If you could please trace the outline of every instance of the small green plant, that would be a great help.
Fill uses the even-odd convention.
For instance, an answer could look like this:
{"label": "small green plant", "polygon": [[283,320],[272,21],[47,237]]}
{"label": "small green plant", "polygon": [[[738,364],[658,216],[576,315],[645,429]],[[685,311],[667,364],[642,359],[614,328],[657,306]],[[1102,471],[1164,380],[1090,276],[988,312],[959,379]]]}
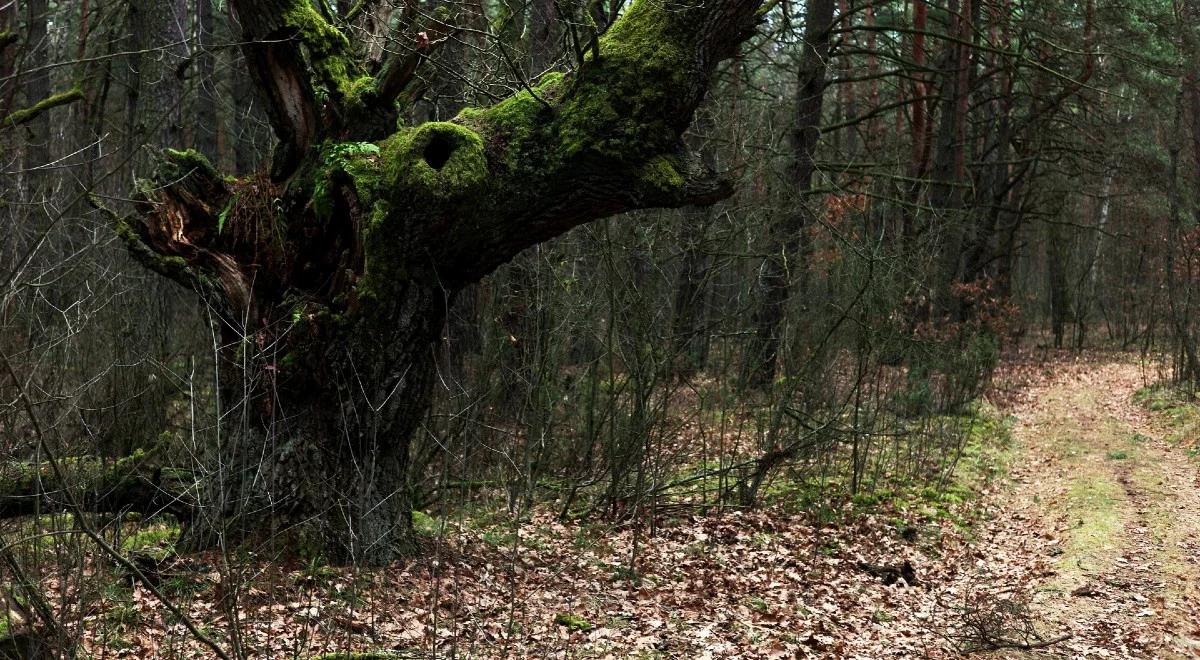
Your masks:
{"label": "small green plant", "polygon": [[818,552],[825,556],[832,557],[837,555],[841,549],[837,543],[826,543],[828,544],[823,544],[818,547]]}
{"label": "small green plant", "polygon": [[1125,460],[1129,458],[1128,452],[1116,450],[1118,451],[1109,451],[1107,454],[1107,458],[1110,460]]}
{"label": "small green plant", "polygon": [[503,529],[492,529],[483,533],[482,538],[485,542],[494,547],[499,548],[512,545],[516,541],[517,537],[515,533],[511,531]]}
{"label": "small green plant", "polygon": [[708,554],[709,546],[705,543],[697,541],[689,544],[684,548],[684,552],[688,557],[697,558],[703,558]]}
{"label": "small green plant", "polygon": [[194,580],[186,576],[180,575],[176,575],[164,579],[162,585],[162,589],[166,594],[174,596],[181,596],[195,594],[203,591],[207,586],[202,580]]}
{"label": "small green plant", "polygon": [[594,626],[584,618],[569,612],[559,612],[555,617],[555,623],[565,627],[574,632],[586,632],[592,630]]}
{"label": "small green plant", "polygon": [[422,511],[414,510],[412,513],[412,520],[414,531],[418,534],[425,536],[434,537],[440,536],[445,530],[445,521],[440,519],[435,518]]}
{"label": "small green plant", "polygon": [[162,561],[175,554],[175,543],[179,536],[180,530],[174,527],[150,529],[139,531],[126,538],[122,543],[121,550],[126,553],[133,553],[150,557],[157,561]]}
{"label": "small green plant", "polygon": [[114,603],[132,603],[133,596],[131,588],[127,580],[113,580],[115,581],[105,583],[101,591],[101,597],[105,602]]}
{"label": "small green plant", "polygon": [[325,582],[336,576],[337,572],[331,567],[327,565],[323,557],[319,556],[313,556],[309,558],[301,572],[301,577],[304,581],[311,582]]}
{"label": "small green plant", "polygon": [[140,613],[131,605],[125,604],[121,604],[115,606],[105,613],[104,617],[106,621],[118,626],[131,626],[137,624],[140,619]]}
{"label": "small green plant", "polygon": [[751,543],[755,548],[764,549],[770,548],[774,542],[775,538],[773,535],[762,532],[756,532],[751,539]]}
{"label": "small green plant", "polygon": [[615,582],[623,581],[627,581],[635,584],[639,584],[641,580],[641,574],[635,569],[622,565],[618,565],[613,567],[612,573],[610,579]]}

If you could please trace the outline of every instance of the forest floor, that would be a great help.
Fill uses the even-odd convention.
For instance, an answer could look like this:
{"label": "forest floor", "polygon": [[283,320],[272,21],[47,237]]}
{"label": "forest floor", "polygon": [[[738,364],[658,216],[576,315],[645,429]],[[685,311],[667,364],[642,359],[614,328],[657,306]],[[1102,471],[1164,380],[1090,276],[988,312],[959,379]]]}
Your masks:
{"label": "forest floor", "polygon": [[[822,515],[775,503],[754,511],[679,515],[656,526],[563,523],[549,507],[512,519],[499,509],[445,521],[419,520],[436,531],[424,556],[386,569],[369,571],[270,562],[230,565],[217,556],[175,558],[162,568],[162,585],[208,633],[252,658],[306,658],[325,651],[391,650],[397,658],[463,657],[598,658],[954,658],[975,651],[991,657],[1200,658],[1200,464],[1195,459],[1200,409],[1145,385],[1155,380],[1127,355],[1022,358],[1002,368],[992,398],[1008,440],[969,451],[962,461],[963,482],[945,496],[922,493],[852,501]],[[103,601],[80,612],[89,657],[209,657],[141,586],[103,586]],[[881,578],[880,567],[900,567],[911,564],[915,584]]]}
{"label": "forest floor", "polygon": [[[1200,471],[1196,460],[1195,407],[1172,401],[1168,392],[1146,388],[1147,373],[1128,357],[1054,366],[1054,376],[1023,391],[1015,411],[1019,420],[1013,435],[1020,454],[1012,469],[1013,486],[1004,493],[1001,516],[1016,522],[1032,512],[1043,535],[1054,539],[1049,558],[1039,557],[1051,570],[1037,580],[1030,608],[1051,634],[1071,634],[1071,639],[1028,656],[1200,658]],[[1044,556],[1046,546],[1034,550]]]}

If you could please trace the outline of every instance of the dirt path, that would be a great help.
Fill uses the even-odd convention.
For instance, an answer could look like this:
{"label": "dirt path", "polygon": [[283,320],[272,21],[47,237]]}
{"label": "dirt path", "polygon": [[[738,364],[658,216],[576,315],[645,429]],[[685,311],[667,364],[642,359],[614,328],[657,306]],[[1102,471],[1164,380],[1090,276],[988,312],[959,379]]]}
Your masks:
{"label": "dirt path", "polygon": [[1014,412],[1019,418],[1014,434],[1019,455],[1014,464],[1015,484],[1004,507],[1006,514],[1038,522],[1050,543],[1042,547],[1051,568],[1039,579],[1031,605],[1049,634],[1070,633],[1071,639],[1051,647],[1007,657],[1080,657],[1185,658],[1200,657],[1200,465],[1185,449],[1164,440],[1172,434],[1163,415],[1151,412],[1133,401],[1133,394],[1145,383],[1141,369],[1133,363],[1111,362],[1057,368],[1047,384],[1033,388]]}

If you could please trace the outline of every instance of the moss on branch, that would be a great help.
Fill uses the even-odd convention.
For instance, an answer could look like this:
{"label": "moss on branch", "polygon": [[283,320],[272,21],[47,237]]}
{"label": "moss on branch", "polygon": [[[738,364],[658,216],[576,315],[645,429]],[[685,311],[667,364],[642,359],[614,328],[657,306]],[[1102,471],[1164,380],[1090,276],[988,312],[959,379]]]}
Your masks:
{"label": "moss on branch", "polygon": [[126,218],[118,218],[113,225],[118,236],[126,245],[132,256],[136,259],[145,267],[163,276],[176,282],[183,283],[193,279],[196,275],[189,267],[184,257],[161,255],[148,248]]}
{"label": "moss on branch", "polygon": [[383,182],[397,195],[410,201],[442,205],[471,196],[488,177],[488,165],[481,136],[471,129],[456,124],[444,122],[430,122],[401,132],[388,139],[383,148],[383,155],[387,170]]}
{"label": "moss on branch", "polygon": [[357,99],[371,86],[372,79],[363,69],[346,36],[320,14],[309,0],[295,0],[282,14],[283,23],[296,31],[307,52],[312,76],[311,84],[317,92],[349,106],[357,103]]}
{"label": "moss on branch", "polygon": [[115,232],[135,259],[145,267],[171,280],[182,283],[194,280],[198,276],[189,268],[183,257],[162,255],[150,249],[134,228],[132,219],[119,215],[102,204],[98,197],[89,194],[88,200],[91,205],[109,218]]}
{"label": "moss on branch", "polygon": [[9,114],[0,121],[0,128],[17,126],[31,121],[43,113],[53,108],[69,104],[84,98],[83,91],[78,85],[68,90],[47,97],[26,108],[14,111]]}
{"label": "moss on branch", "polygon": [[218,172],[204,155],[195,149],[178,150],[167,147],[164,152],[169,164],[175,167],[179,175],[186,175],[191,170],[197,170],[213,178],[219,178]]}
{"label": "moss on branch", "polygon": [[694,7],[666,8],[659,0],[638,0],[601,40],[598,48],[574,75],[545,75],[536,87],[520,92],[489,108],[465,110],[455,121],[483,135],[487,156],[498,179],[507,180],[506,195],[526,205],[544,198],[547,189],[578,177],[580,173],[628,180],[622,190],[639,201],[628,206],[676,205],[688,195],[691,169],[684,162],[681,139],[703,94],[710,71],[703,70],[702,23],[706,10]]}
{"label": "moss on branch", "polygon": [[673,11],[652,0],[638,0],[601,40],[598,48],[572,77],[547,75],[533,91],[523,91],[488,109],[464,111],[459,121],[497,135],[503,148],[510,152],[505,160],[513,171],[564,164],[578,157],[595,158],[636,165],[675,150],[705,86],[704,72],[695,70],[698,30],[693,11]]}
{"label": "moss on branch", "polygon": [[564,148],[569,155],[592,150],[609,157],[628,161],[640,159],[670,150],[691,119],[691,109],[681,107],[701,72],[692,70],[696,39],[695,28],[687,19],[689,12],[665,10],[652,1],[638,0],[600,41],[599,53],[582,67],[573,93],[567,96],[562,107],[559,131]]}
{"label": "moss on branch", "polygon": [[679,158],[671,156],[658,156],[645,163],[641,169],[641,179],[647,184],[665,192],[670,192],[683,188],[686,184],[686,179],[680,172]]}
{"label": "moss on branch", "polygon": [[[723,40],[736,44],[753,20],[756,2],[693,4],[637,0],[575,73],[545,75],[538,83],[490,107],[466,109],[450,123],[436,122],[402,130],[381,142],[378,158],[367,160],[353,178],[361,199],[373,208],[372,219],[363,225],[367,272],[359,290],[380,294],[385,284],[403,281],[412,274],[415,252],[437,267],[437,278],[476,277],[512,257],[517,251],[592,219],[630,209],[715,202],[730,192],[687,155],[681,138],[705,92],[716,61],[732,50]],[[723,18],[729,18],[733,35],[712,36]]]}

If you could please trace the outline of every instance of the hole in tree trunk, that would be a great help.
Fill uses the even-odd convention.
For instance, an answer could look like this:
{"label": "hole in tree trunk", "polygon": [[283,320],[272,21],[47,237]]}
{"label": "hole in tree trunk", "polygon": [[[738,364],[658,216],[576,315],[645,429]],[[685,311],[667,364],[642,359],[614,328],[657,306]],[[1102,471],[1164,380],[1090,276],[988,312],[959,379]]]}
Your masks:
{"label": "hole in tree trunk", "polygon": [[449,137],[441,134],[434,134],[426,146],[423,153],[423,157],[427,164],[435,170],[441,170],[444,165],[448,162],[454,150],[455,146]]}

